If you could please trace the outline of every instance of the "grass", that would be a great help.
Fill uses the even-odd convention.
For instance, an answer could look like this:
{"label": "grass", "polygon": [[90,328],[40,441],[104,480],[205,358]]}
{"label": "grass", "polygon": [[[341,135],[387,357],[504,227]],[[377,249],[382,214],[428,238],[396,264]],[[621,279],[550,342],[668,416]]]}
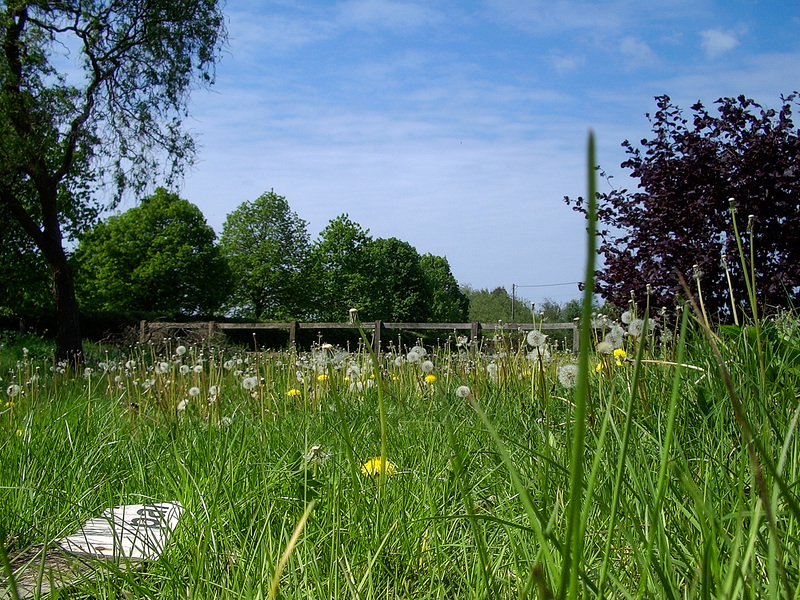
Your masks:
{"label": "grass", "polygon": [[[166,348],[139,346],[125,350],[90,347],[90,372],[72,373],[51,362],[40,340],[8,338],[0,352],[0,539],[5,557],[74,532],[85,520],[114,505],[178,500],[187,508],[163,557],[137,572],[103,567],[93,580],[55,594],[73,598],[579,598],[792,598],[800,595],[798,532],[800,328],[795,314],[754,315],[748,323],[705,330],[703,317],[686,309],[670,317],[640,306],[633,311],[650,319],[626,323],[629,335],[607,337],[609,325],[585,316],[582,347],[577,378],[565,376],[564,366],[577,361],[569,354],[535,355],[511,332],[500,331],[491,352],[398,349],[376,358],[366,344],[351,352],[321,345],[308,352],[246,352],[168,343]],[[394,466],[382,473],[363,469],[367,462]]]}
{"label": "grass", "polygon": [[[750,427],[758,434],[757,456],[764,481],[758,484],[748,448],[706,336],[686,318],[685,350],[657,341],[661,326],[642,340],[627,339],[627,358],[588,353],[585,436],[580,446],[585,474],[575,477],[574,391],[559,383],[558,368],[573,357],[559,354],[546,363],[528,363],[525,348],[491,355],[445,352],[400,364],[399,353],[374,358],[367,352],[317,348],[311,353],[229,354],[193,347],[181,356],[144,346],[87,374],[59,373],[48,360],[24,358],[3,373],[4,400],[0,420],[0,508],[0,536],[9,555],[73,532],[108,505],[179,500],[187,508],[172,543],[160,560],[141,573],[107,573],[79,592],[90,597],[269,597],[279,561],[288,547],[277,596],[285,598],[420,598],[647,597],[788,597],[798,591],[797,514],[799,332],[796,319],[789,315],[763,323],[761,339],[767,361],[767,389],[762,389],[755,335],[749,327],[720,329],[718,343]],[[383,383],[388,459],[397,469],[385,482],[361,473],[361,465],[382,452],[377,379]],[[425,383],[424,359],[433,362],[435,383]],[[313,500],[314,504],[296,541],[291,536]],[[258,383],[249,391],[241,383],[252,374]],[[455,394],[465,384],[472,391],[466,399]],[[571,540],[570,574],[563,575]]]}

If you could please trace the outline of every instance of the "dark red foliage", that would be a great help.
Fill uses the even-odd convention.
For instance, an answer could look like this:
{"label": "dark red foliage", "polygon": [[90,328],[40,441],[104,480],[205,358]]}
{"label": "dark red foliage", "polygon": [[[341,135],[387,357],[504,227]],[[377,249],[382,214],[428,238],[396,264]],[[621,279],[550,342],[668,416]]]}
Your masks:
{"label": "dark red foliage", "polygon": [[[636,191],[622,189],[598,195],[599,253],[605,262],[597,277],[597,290],[611,303],[623,306],[633,294],[642,301],[648,284],[652,287],[651,306],[673,306],[681,290],[676,271],[683,274],[697,293],[693,267],[697,264],[704,303],[709,312],[730,314],[730,298],[722,257],[726,259],[737,306],[747,302],[747,293],[733,229],[730,207],[732,198],[747,260],[752,240],[758,301],[762,307],[798,305],[800,298],[800,139],[792,121],[792,108],[796,103],[796,93],[784,98],[780,110],[765,109],[745,96],[717,100],[717,115],[712,115],[700,103],[693,105],[691,122],[665,95],[656,98],[658,111],[649,117],[655,137],[641,140],[639,148],[627,141],[623,143],[629,158],[621,164],[640,183]],[[586,213],[584,198],[565,199],[575,210]],[[753,227],[752,236],[747,229],[751,214]]]}

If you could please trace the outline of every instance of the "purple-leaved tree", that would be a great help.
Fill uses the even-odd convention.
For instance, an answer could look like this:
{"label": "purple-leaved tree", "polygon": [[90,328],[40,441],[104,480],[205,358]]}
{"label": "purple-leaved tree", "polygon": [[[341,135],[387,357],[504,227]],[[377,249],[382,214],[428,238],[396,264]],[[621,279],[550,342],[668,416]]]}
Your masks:
{"label": "purple-leaved tree", "polygon": [[[632,296],[642,301],[648,285],[652,287],[651,306],[673,306],[682,289],[676,272],[683,274],[695,292],[699,284],[707,311],[724,317],[731,314],[731,291],[737,308],[749,301],[732,222],[732,204],[748,264],[752,245],[756,294],[761,308],[796,306],[800,297],[800,139],[791,117],[797,94],[782,97],[780,109],[765,109],[745,96],[718,99],[715,115],[699,103],[692,106],[690,119],[666,96],[656,97],[658,111],[649,116],[654,136],[650,139],[642,139],[638,147],[626,140],[623,144],[629,158],[621,164],[639,184],[637,190],[620,189],[598,195],[598,233],[603,264],[597,275],[597,290],[608,301],[622,307]],[[564,199],[575,210],[586,213],[585,199]]]}

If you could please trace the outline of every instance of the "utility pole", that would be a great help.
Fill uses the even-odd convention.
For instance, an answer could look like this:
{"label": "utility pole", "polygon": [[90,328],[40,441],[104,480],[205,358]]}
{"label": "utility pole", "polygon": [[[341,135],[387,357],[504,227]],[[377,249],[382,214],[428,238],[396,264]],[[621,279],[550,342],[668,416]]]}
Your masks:
{"label": "utility pole", "polygon": [[512,297],[511,318],[511,322],[515,324],[515,294],[516,284],[512,283]]}

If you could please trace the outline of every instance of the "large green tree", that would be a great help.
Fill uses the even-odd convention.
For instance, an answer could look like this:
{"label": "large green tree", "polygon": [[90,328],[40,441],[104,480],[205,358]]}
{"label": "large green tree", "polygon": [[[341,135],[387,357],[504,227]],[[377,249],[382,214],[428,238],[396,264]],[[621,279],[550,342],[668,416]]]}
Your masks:
{"label": "large green tree", "polygon": [[232,312],[241,317],[263,319],[299,319],[308,312],[308,284],[304,267],[308,256],[310,241],[306,222],[291,210],[286,198],[270,191],[251,202],[245,202],[228,215],[224,224],[220,244],[234,277],[234,290],[230,302]]}
{"label": "large green tree", "polygon": [[340,321],[346,319],[350,308],[358,309],[360,318],[365,321],[378,320],[394,322],[432,322],[444,317],[457,317],[456,321],[463,320],[466,300],[461,293],[445,259],[428,255],[422,258],[413,246],[396,238],[374,238],[345,214],[332,220],[312,245],[307,280],[312,290],[311,316],[324,321]]}
{"label": "large green tree", "polygon": [[[504,287],[498,287],[491,291],[485,288],[477,290],[465,285],[462,290],[469,300],[469,321],[476,321],[486,323],[494,323],[501,321],[506,323],[515,322],[529,322],[532,318],[529,303],[519,299],[512,299],[512,297]],[[512,319],[512,304],[514,308]]]}
{"label": "large green tree", "polygon": [[435,322],[466,322],[469,312],[469,299],[460,288],[452,272],[447,258],[427,253],[420,257],[420,263],[432,294],[430,309],[430,321]]}
{"label": "large green tree", "polygon": [[313,287],[312,297],[311,316],[322,321],[341,321],[347,319],[349,309],[356,308],[361,311],[362,318],[366,318],[365,310],[369,305],[369,291],[370,273],[368,248],[372,240],[368,230],[364,230],[360,225],[351,220],[346,213],[331,220],[312,245],[309,262],[310,268],[309,273],[310,283]]}
{"label": "large green tree", "polygon": [[215,243],[215,234],[197,206],[159,187],[153,196],[143,199],[140,205],[100,223],[83,237],[74,255],[78,296],[86,312],[124,314],[129,316],[155,318],[173,318],[211,314],[222,306],[230,293],[231,278],[227,263]]}
{"label": "large green tree", "polygon": [[395,322],[427,322],[431,319],[433,292],[416,249],[408,243],[395,238],[377,238],[371,242],[368,248],[369,282],[362,295],[365,300],[362,317],[369,320],[378,319]]}
{"label": "large green tree", "polygon": [[52,276],[57,319],[57,357],[75,362],[82,360],[82,341],[73,278],[64,245],[64,229],[72,214],[92,210],[90,193],[99,182],[110,184],[116,198],[126,187],[143,188],[166,161],[168,177],[180,175],[180,167],[192,158],[194,145],[182,126],[190,90],[198,82],[210,82],[224,36],[224,21],[218,0],[83,0],[37,1],[7,0],[2,3],[0,25],[0,203],[32,241],[46,261]]}
{"label": "large green tree", "polygon": [[0,289],[5,290],[0,296],[0,315],[8,317],[17,317],[23,320],[29,318],[38,319],[53,312],[53,301],[51,291],[51,283],[48,268],[30,237],[25,233],[17,222],[8,215],[4,206],[0,205]]}

